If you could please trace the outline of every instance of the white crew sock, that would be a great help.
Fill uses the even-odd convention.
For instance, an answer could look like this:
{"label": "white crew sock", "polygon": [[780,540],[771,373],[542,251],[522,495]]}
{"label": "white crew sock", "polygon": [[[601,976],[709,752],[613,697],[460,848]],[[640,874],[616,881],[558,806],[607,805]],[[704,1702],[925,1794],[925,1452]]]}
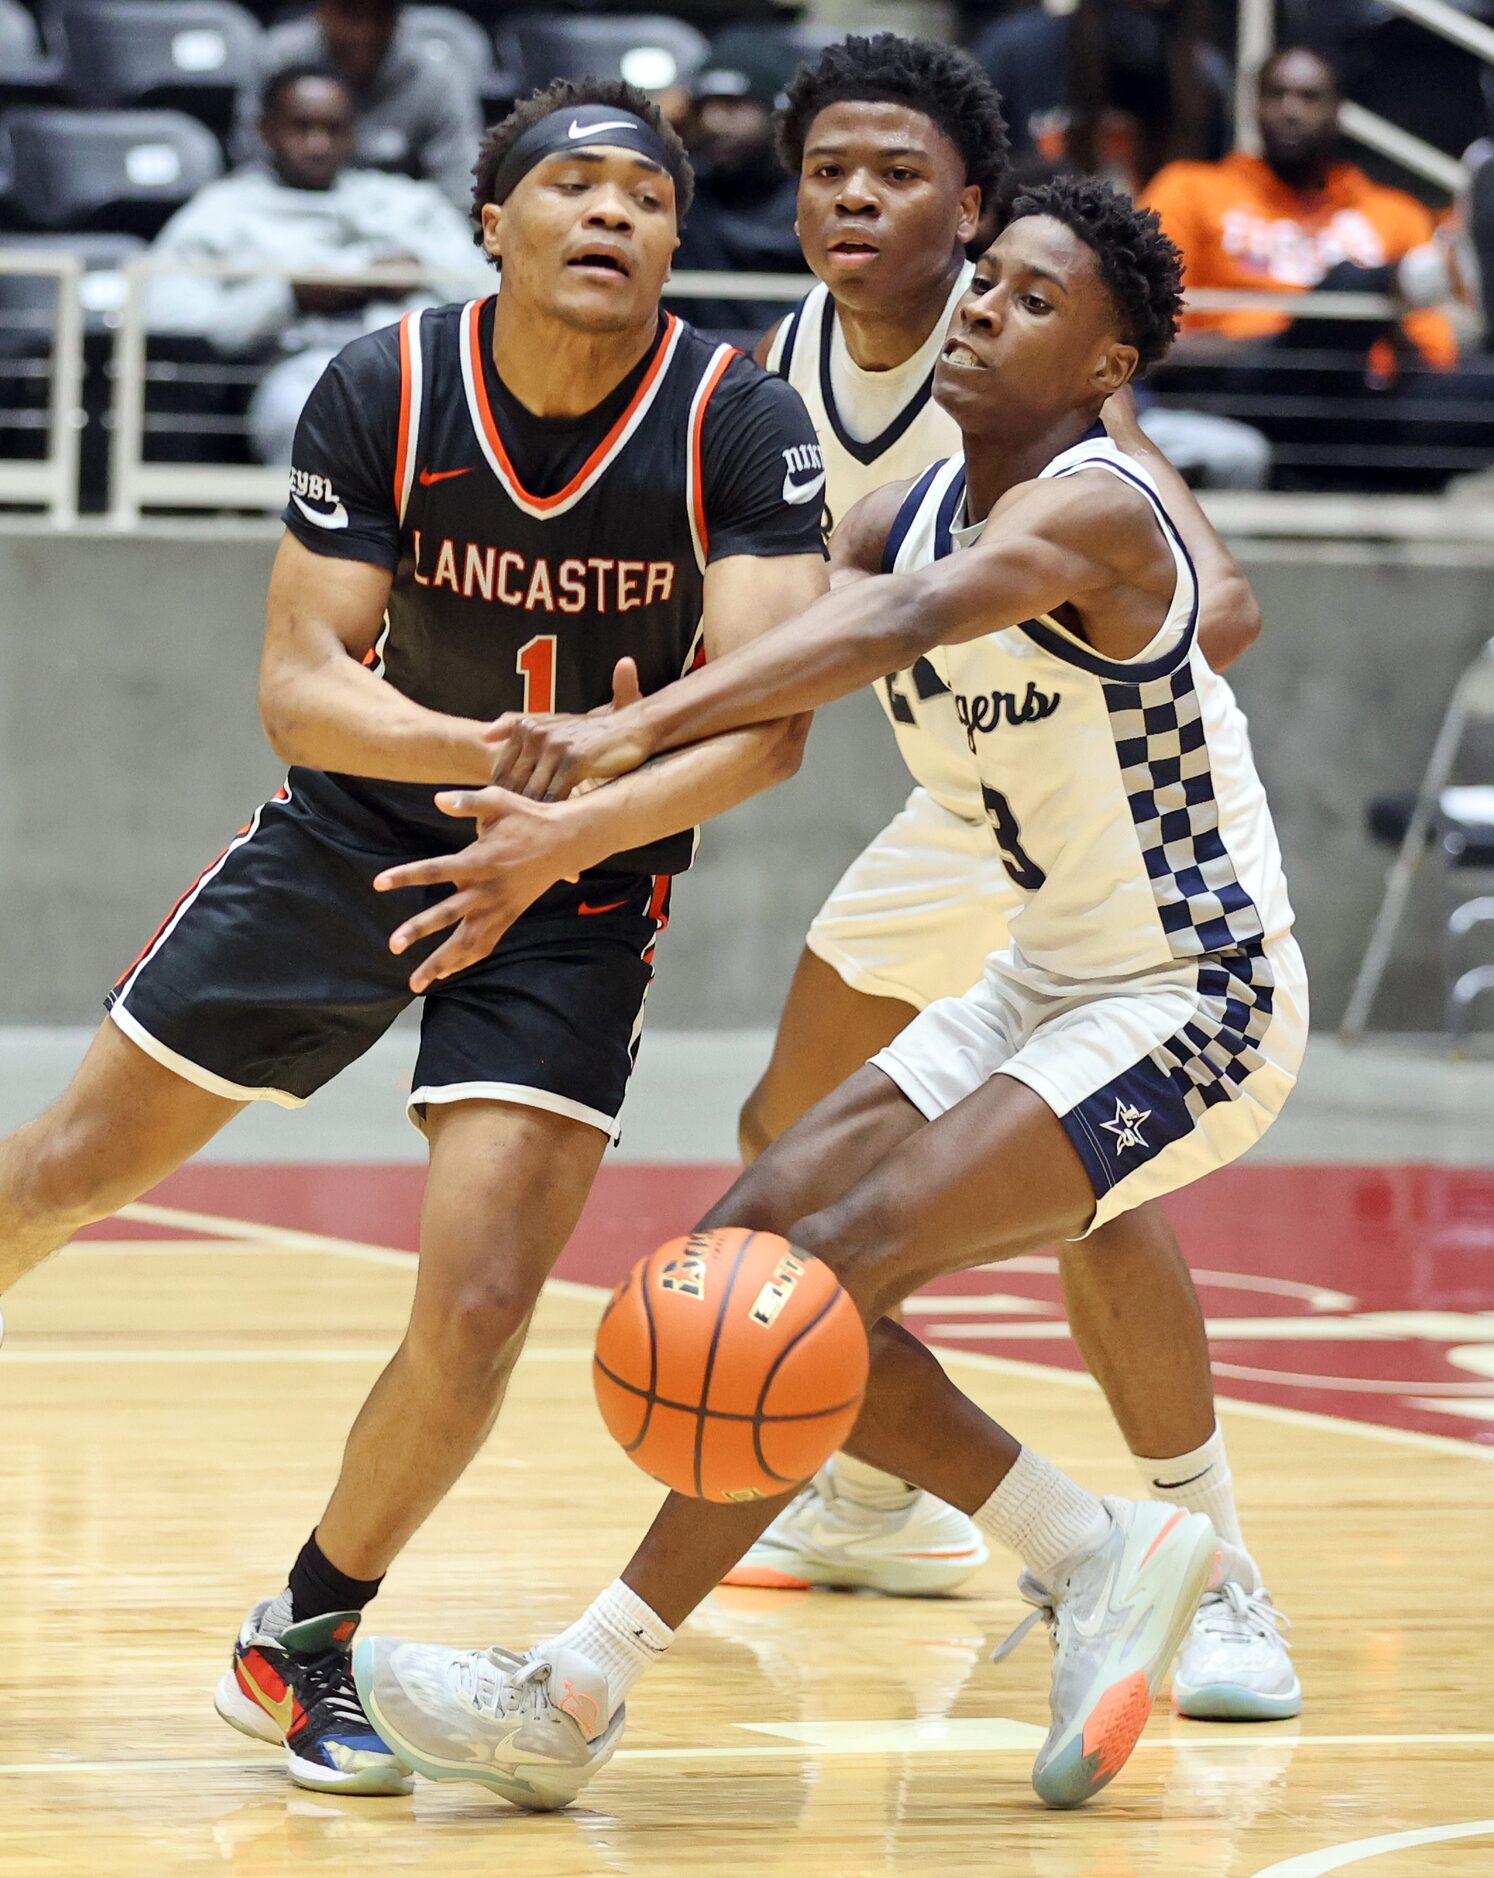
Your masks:
{"label": "white crew sock", "polygon": [[1164,1500],[1209,1517],[1219,1538],[1242,1553],[1246,1551],[1233,1495],[1232,1480],[1222,1432],[1217,1426],[1208,1441],[1196,1449],[1174,1457],[1158,1459],[1134,1457],[1150,1498]]}
{"label": "white crew sock", "polygon": [[277,1640],[294,1620],[291,1591],[287,1585],[274,1599],[267,1608],[260,1622],[260,1634]]}
{"label": "white crew sock", "polygon": [[607,1681],[610,1717],[625,1700],[633,1685],[667,1650],[675,1632],[619,1578],[597,1596],[582,1617],[552,1640],[552,1646],[576,1650],[603,1671]]}
{"label": "white crew sock", "polygon": [[1046,1584],[1053,1585],[1059,1567],[1076,1554],[1090,1551],[1102,1543],[1110,1527],[1110,1516],[1101,1501],[1033,1451],[1023,1446],[1010,1470],[989,1498],[973,1515],[977,1527],[1012,1550]]}
{"label": "white crew sock", "polygon": [[917,1497],[919,1489],[913,1485],[844,1453],[837,1453],[828,1464],[836,1493],[855,1504],[871,1510],[892,1512],[905,1510]]}

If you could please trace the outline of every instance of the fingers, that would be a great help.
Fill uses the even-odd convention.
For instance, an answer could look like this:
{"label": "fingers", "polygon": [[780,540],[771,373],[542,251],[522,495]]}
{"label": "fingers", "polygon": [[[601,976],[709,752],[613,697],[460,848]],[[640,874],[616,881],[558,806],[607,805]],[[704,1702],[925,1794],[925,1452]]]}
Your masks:
{"label": "fingers", "polygon": [[397,956],[417,942],[459,922],[475,904],[477,896],[470,890],[463,890],[426,908],[397,927],[389,938],[389,949]]}
{"label": "fingers", "polygon": [[465,871],[461,864],[461,856],[443,856],[407,863],[385,870],[375,877],[373,884],[376,891],[387,892],[413,887],[433,886],[456,881]]}
{"label": "fingers", "polygon": [[541,801],[556,801],[569,793],[567,780],[570,769],[569,759],[556,749],[547,749],[535,767],[522,792],[527,799]]}
{"label": "fingers", "polygon": [[613,674],[613,707],[619,709],[641,700],[642,696],[636,661],[631,657],[623,657],[616,662]]}
{"label": "fingers", "polygon": [[501,819],[512,806],[514,792],[505,785],[490,786],[479,790],[444,790],[437,793],[434,799],[440,811],[456,819],[467,819],[489,824]]}
{"label": "fingers", "polygon": [[479,919],[463,919],[451,937],[416,968],[409,981],[411,989],[417,994],[423,993],[433,984],[453,976],[488,957],[511,925],[514,916],[506,911],[500,914],[486,913]]}

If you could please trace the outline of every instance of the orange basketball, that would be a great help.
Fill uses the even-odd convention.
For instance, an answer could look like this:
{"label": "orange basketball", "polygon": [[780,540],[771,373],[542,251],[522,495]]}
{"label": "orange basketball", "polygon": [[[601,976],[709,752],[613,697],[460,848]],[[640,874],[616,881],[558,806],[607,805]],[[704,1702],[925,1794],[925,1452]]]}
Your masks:
{"label": "orange basketball", "polygon": [[613,1294],[599,1328],[592,1374],[598,1402],[609,1432],[642,1470],[680,1493],[715,1501],[751,1500],[778,1495],[805,1480],[839,1448],[859,1413],[869,1367],[868,1341],[854,1303],[825,1264],[774,1234],[729,1227],[673,1240],[637,1263]]}

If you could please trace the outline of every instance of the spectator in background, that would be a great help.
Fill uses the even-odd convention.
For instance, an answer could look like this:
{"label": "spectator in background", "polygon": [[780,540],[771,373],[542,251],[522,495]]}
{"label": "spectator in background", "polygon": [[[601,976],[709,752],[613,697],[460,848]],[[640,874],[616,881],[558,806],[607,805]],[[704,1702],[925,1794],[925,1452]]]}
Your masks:
{"label": "spectator in background", "polygon": [[[734,33],[724,47],[728,57],[714,61],[691,81],[688,111],[680,128],[696,172],[696,193],[674,262],[677,269],[741,272],[803,272],[802,254],[794,231],[796,180],[787,174],[776,151],[773,112],[790,70],[775,46]],[[782,311],[782,302],[744,299],[675,304],[676,310],[705,330],[720,331],[749,351]]]}
{"label": "spectator in background", "polygon": [[[331,356],[356,335],[390,323],[408,308],[491,289],[491,277],[472,241],[470,226],[433,185],[378,171],[349,168],[355,142],[353,99],[340,75],[314,66],[294,66],[273,75],[264,91],[258,127],[267,155],[210,184],[173,216],[152,246],[152,258],[282,269],[279,273],[232,279],[168,273],[152,280],[146,309],[151,332],[200,338],[224,358],[272,361],[249,406],[250,441],[261,461],[288,463],[299,410]],[[286,277],[285,268],[304,269],[307,276],[421,268],[431,276],[435,293]]]}
{"label": "spectator in background", "polygon": [[[476,78],[464,83],[460,69],[447,62],[433,63],[422,51],[418,37],[400,16],[399,0],[319,0],[312,14],[272,27],[263,40],[261,79],[288,67],[312,64],[334,70],[350,89],[355,111],[357,161],[368,168],[388,170],[434,183],[463,215],[469,206],[473,162],[482,127]],[[255,133],[256,95],[242,98],[234,142],[235,154],[243,158],[264,154]]]}
{"label": "spectator in background", "polygon": [[[1403,191],[1378,184],[1339,155],[1339,89],[1334,69],[1323,55],[1305,48],[1285,48],[1266,61],[1259,78],[1260,158],[1239,151],[1216,163],[1174,163],[1155,176],[1143,197],[1185,256],[1187,288],[1294,292],[1313,288],[1397,294],[1399,263],[1433,236],[1433,217],[1423,204]],[[1181,362],[1209,349],[1218,357],[1248,347],[1308,347],[1364,352],[1377,333],[1362,322],[1295,321],[1282,312],[1189,312],[1175,355]],[[1441,312],[1409,312],[1400,324],[1404,337],[1425,364],[1443,370],[1456,362],[1457,348],[1451,325]]]}
{"label": "spectator in background", "polygon": [[1014,161],[1037,158],[1051,165],[1103,175],[1133,191],[1170,160],[1217,158],[1228,147],[1230,79],[1227,63],[1207,39],[1207,0],[1081,0],[1071,12],[1027,11],[996,22],[977,39],[974,49],[1002,96],[1012,134]]}

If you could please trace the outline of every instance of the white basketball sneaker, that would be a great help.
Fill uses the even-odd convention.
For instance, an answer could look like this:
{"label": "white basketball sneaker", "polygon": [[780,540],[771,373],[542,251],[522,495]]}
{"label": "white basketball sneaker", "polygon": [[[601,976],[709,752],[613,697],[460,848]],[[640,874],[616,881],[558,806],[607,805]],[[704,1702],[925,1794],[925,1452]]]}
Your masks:
{"label": "white basketball sneaker", "polygon": [[1113,1524],[1099,1548],[1070,1562],[1051,1591],[1028,1570],[1019,1577],[1019,1591],[1037,1608],[994,1653],[1002,1661],[1040,1618],[1047,1623],[1054,1654],[1050,1699],[1051,1727],[1032,1770],[1032,1785],[1048,1806],[1076,1808],[1102,1789],[1125,1765],[1150,1716],[1153,1694],[1180,1647],[1213,1572],[1218,1540],[1207,1518],[1156,1502],[1132,1502],[1108,1497],[1103,1501]]}
{"label": "white basketball sneaker", "polygon": [[521,1654],[499,1648],[467,1651],[373,1636],[355,1644],[353,1673],[366,1713],[383,1740],[401,1761],[432,1780],[469,1780],[490,1788],[517,1806],[536,1811],[556,1810],[569,1804],[612,1755],[625,1724],[624,1707],[609,1719],[607,1683],[603,1672],[578,1652],[543,1645]]}
{"label": "white basketball sneaker", "polygon": [[805,1589],[812,1586],[871,1589],[891,1595],[924,1596],[946,1594],[962,1584],[990,1556],[983,1536],[968,1516],[922,1490],[904,1507],[887,1510],[866,1507],[837,1491],[832,1466],[827,1466],[790,1502],[723,1582],[775,1589]]}
{"label": "white basketball sneaker", "polygon": [[1291,1621],[1276,1608],[1264,1586],[1251,1592],[1238,1582],[1225,1582],[1205,1594],[1182,1649],[1173,1677],[1173,1702],[1179,1713],[1191,1719],[1248,1721],[1289,1719],[1301,1713],[1302,1692],[1283,1632]]}

